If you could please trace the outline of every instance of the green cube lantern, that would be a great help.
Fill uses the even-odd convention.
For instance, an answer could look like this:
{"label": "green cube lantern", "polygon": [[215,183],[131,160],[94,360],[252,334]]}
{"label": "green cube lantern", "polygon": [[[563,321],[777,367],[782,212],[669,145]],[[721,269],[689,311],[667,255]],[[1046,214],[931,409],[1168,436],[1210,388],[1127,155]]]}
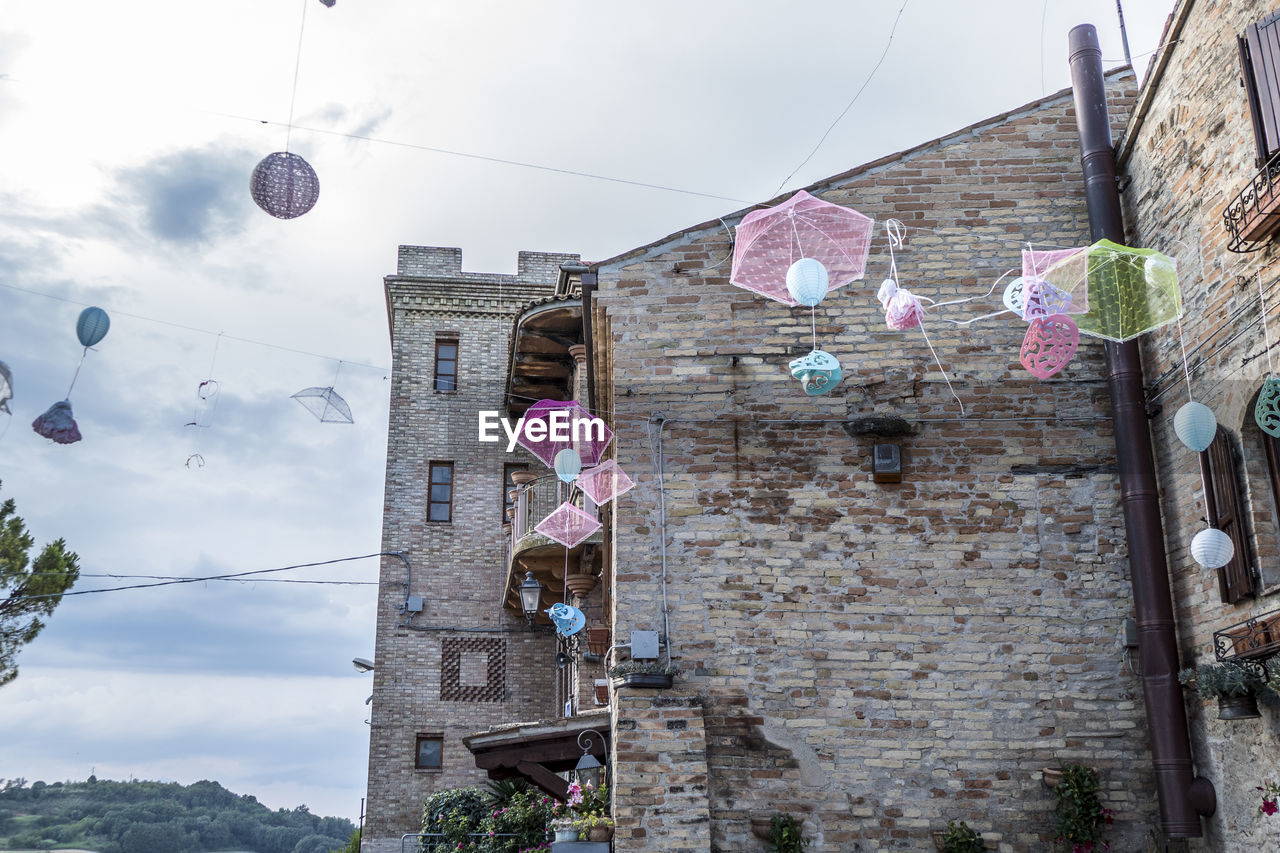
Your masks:
{"label": "green cube lantern", "polygon": [[[1080,333],[1118,342],[1124,342],[1178,319],[1183,312],[1175,260],[1157,250],[1127,247],[1105,239],[1052,265],[1039,276],[1065,294],[1079,294],[1082,284],[1086,289],[1088,310],[1073,317]],[[1082,301],[1073,295],[1072,302]]]}

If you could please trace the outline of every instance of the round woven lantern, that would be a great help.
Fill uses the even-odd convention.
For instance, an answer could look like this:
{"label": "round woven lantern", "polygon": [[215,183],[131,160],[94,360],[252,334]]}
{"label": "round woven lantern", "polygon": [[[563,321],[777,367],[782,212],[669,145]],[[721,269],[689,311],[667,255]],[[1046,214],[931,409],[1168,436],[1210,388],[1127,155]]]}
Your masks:
{"label": "round woven lantern", "polygon": [[274,152],[258,163],[252,174],[250,185],[252,197],[257,205],[272,216],[283,219],[293,219],[310,211],[318,199],[319,187],[317,174],[303,157],[289,152]]}
{"label": "round woven lantern", "polygon": [[1208,528],[1199,532],[1192,540],[1190,548],[1193,559],[1203,567],[1211,569],[1221,568],[1229,563],[1234,555],[1234,544],[1228,535],[1222,531],[1214,528]]}
{"label": "round woven lantern", "polygon": [[1175,434],[1182,443],[1197,453],[1205,451],[1212,443],[1216,435],[1217,425],[1216,418],[1211,409],[1200,403],[1192,401],[1183,405],[1175,414],[1174,423]]}

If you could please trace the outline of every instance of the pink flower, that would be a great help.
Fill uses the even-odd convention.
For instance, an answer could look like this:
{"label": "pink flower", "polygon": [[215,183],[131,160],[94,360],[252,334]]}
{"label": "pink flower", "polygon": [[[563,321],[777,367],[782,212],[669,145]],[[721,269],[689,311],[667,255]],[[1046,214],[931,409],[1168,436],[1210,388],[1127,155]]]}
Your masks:
{"label": "pink flower", "polygon": [[1273,799],[1267,799],[1263,798],[1261,809],[1264,814],[1269,816],[1277,813],[1280,809],[1277,805],[1277,801]]}

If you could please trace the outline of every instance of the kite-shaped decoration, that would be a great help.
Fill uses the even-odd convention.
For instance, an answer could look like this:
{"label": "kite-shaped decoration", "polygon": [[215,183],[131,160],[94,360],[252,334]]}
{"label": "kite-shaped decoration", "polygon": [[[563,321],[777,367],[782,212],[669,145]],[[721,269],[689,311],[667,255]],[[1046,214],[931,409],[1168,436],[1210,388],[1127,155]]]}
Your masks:
{"label": "kite-shaped decoration", "polygon": [[1030,323],[1020,351],[1020,361],[1027,370],[1040,379],[1047,379],[1062,370],[1074,355],[1078,347],[1079,333],[1075,324],[1066,314],[1057,314],[1046,317],[1036,317]]}
{"label": "kite-shaped decoration", "polygon": [[788,305],[797,304],[788,291],[786,284],[787,272],[796,261],[806,258],[818,261],[827,271],[831,290],[863,277],[873,228],[873,220],[854,210],[819,199],[804,191],[799,191],[790,199],[772,208],[753,211],[745,216],[737,227],[730,283]]}
{"label": "kite-shaped decoration", "polygon": [[38,434],[60,444],[70,444],[80,441],[82,437],[73,416],[71,405],[67,399],[54,404],[45,412],[34,420],[31,427]]}
{"label": "kite-shaped decoration", "polygon": [[309,387],[291,396],[322,422],[329,423],[340,423],[353,424],[353,419],[351,409],[344,399],[330,387]]}
{"label": "kite-shaped decoration", "polygon": [[886,322],[890,329],[904,330],[919,327],[924,314],[920,299],[909,291],[899,287],[893,279],[886,279],[879,289],[877,297],[884,309]]}
{"label": "kite-shaped decoration", "polygon": [[629,491],[635,485],[630,477],[612,460],[607,460],[603,464],[585,471],[578,477],[578,485],[587,496],[597,505],[601,505]]}
{"label": "kite-shaped decoration", "polygon": [[1175,260],[1153,249],[1130,248],[1107,240],[1102,240],[1085,250],[1058,261],[1038,276],[1071,296],[1072,313],[1079,313],[1075,321],[1081,333],[1117,342],[1123,342],[1176,320],[1183,314]]}
{"label": "kite-shaped decoration", "polygon": [[559,507],[535,526],[535,531],[567,547],[572,548],[600,529],[602,524],[593,517],[579,509],[570,502],[566,501]]}
{"label": "kite-shaped decoration", "polygon": [[7,402],[13,398],[13,382],[12,375],[9,368],[4,362],[0,362],[0,410],[10,415],[11,413]]}
{"label": "kite-shaped decoration", "polygon": [[273,152],[258,163],[251,176],[250,188],[253,199],[257,205],[272,216],[282,219],[294,219],[310,211],[318,199],[319,187],[317,175],[308,162],[299,155],[287,152]]}
{"label": "kite-shaped decoration", "polygon": [[1265,432],[1274,437],[1280,438],[1280,378],[1268,377],[1264,382],[1258,396],[1254,414],[1257,425]]}
{"label": "kite-shaped decoration", "polygon": [[[556,456],[562,449],[577,449],[582,465],[597,465],[603,458],[604,453],[614,434],[601,419],[595,418],[576,401],[558,401],[544,399],[532,405],[522,418],[517,441],[548,466],[553,466]],[[537,437],[531,439],[530,430]]]}

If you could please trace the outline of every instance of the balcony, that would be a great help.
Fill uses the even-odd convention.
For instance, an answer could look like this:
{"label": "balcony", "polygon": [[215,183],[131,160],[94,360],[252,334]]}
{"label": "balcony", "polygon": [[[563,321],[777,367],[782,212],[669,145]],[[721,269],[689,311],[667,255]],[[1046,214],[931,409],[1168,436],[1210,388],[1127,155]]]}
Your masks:
{"label": "balcony", "polygon": [[[597,531],[571,549],[537,532],[535,527],[567,499],[571,489],[552,473],[524,482],[530,475],[516,476],[518,485],[506,548],[507,579],[503,606],[522,613],[518,588],[528,571],[543,585],[541,611],[564,599],[566,567],[569,574],[597,574],[601,560],[602,531]],[[580,492],[572,500],[579,509],[598,517],[599,510]],[[545,614],[539,612],[538,623],[550,624]]]}
{"label": "balcony", "polygon": [[1280,225],[1280,153],[1276,153],[1252,178],[1247,185],[1228,205],[1224,212],[1224,221],[1228,236],[1228,250],[1238,253],[1248,253],[1262,248]]}

